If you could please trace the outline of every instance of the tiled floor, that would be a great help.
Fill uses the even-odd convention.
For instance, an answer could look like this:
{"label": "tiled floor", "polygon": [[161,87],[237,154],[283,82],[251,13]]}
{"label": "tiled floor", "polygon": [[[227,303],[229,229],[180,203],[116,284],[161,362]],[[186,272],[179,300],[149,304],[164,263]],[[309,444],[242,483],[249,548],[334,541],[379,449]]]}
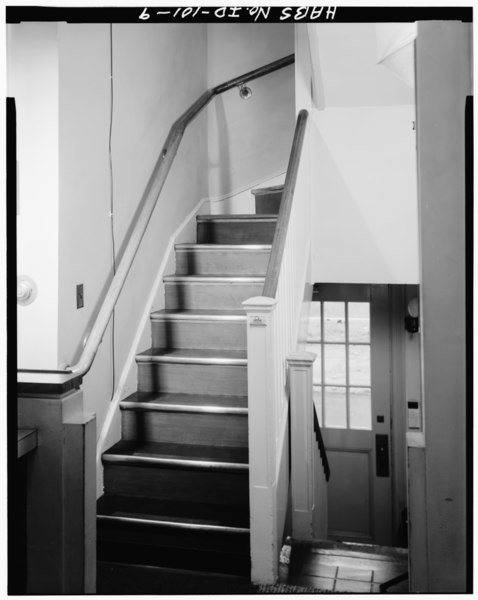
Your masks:
{"label": "tiled floor", "polygon": [[[318,589],[329,592],[356,593],[380,593],[380,585],[394,578],[407,572],[407,551],[402,549],[388,548],[375,546],[329,542],[310,544],[291,542],[291,550],[287,553],[287,546],[283,551],[283,558],[281,568],[281,581],[294,585]],[[390,587],[387,591],[391,593],[408,593],[408,581],[406,580]]]}

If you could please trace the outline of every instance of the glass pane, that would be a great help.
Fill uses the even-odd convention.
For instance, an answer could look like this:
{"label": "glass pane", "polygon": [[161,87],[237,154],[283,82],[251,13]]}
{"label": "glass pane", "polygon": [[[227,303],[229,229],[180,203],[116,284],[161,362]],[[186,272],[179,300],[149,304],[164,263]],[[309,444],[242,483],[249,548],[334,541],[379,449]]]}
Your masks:
{"label": "glass pane", "polygon": [[349,385],[370,385],[370,345],[351,345],[349,347]]}
{"label": "glass pane", "polygon": [[310,311],[310,317],[317,318],[321,319],[320,318],[321,314],[321,302],[319,301],[313,301],[311,302]]}
{"label": "glass pane", "polygon": [[324,354],[324,380],[328,385],[337,384],[346,385],[345,353],[345,345],[333,344],[324,344],[323,348]]}
{"label": "glass pane", "polygon": [[349,404],[350,424],[350,428],[355,429],[359,429],[372,430],[372,416],[371,393],[371,388],[349,388]]}
{"label": "glass pane", "polygon": [[321,302],[312,302],[308,325],[307,338],[310,341],[321,341]]}
{"label": "glass pane", "polygon": [[346,403],[346,388],[332,387],[324,387],[324,393],[325,397],[324,402],[324,415],[325,427],[334,428],[347,428]]}
{"label": "glass pane", "polygon": [[315,405],[320,426],[323,427],[323,412],[322,393],[322,389],[320,385],[313,385],[313,400]]}
{"label": "glass pane", "polygon": [[363,302],[350,302],[348,305],[348,315],[349,337],[349,342],[359,342],[370,343],[370,307],[369,303]]}
{"label": "glass pane", "polygon": [[315,360],[313,364],[313,384],[320,383],[322,382],[321,373],[321,355],[322,347],[320,343],[306,343],[306,351],[314,353],[317,355]]}
{"label": "glass pane", "polygon": [[345,302],[324,302],[324,340],[330,342],[345,342]]}

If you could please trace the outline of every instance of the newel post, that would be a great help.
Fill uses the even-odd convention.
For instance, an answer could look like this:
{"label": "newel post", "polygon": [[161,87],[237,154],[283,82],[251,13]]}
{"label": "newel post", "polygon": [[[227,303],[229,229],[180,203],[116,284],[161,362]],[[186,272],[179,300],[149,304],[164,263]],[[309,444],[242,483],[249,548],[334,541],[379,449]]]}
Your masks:
{"label": "newel post", "polygon": [[314,471],[317,467],[315,457],[316,451],[313,435],[313,394],[312,371],[313,364],[316,354],[308,352],[298,352],[288,356],[287,360],[289,371],[290,398],[291,438],[291,486],[292,508],[292,537],[296,540],[310,540],[314,538],[315,480]]}
{"label": "newel post", "polygon": [[273,370],[274,341],[273,328],[274,311],[277,300],[265,297],[255,297],[243,302],[247,317],[248,388],[249,458],[251,561],[251,580],[255,583],[274,583],[278,575],[278,559],[280,550],[277,546],[276,497],[276,450],[274,386],[276,379]]}

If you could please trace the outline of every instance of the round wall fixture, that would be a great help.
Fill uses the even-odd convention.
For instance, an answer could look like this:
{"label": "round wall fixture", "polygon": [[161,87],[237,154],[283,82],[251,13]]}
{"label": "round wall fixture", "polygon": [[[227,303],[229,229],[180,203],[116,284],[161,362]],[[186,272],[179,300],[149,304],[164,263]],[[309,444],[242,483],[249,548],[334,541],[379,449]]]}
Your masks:
{"label": "round wall fixture", "polygon": [[419,330],[419,302],[417,297],[412,297],[409,301],[407,305],[407,313],[405,317],[405,329],[410,333],[417,333]]}
{"label": "round wall fixture", "polygon": [[25,306],[31,304],[35,299],[37,295],[37,287],[35,282],[30,277],[22,275],[17,277],[17,304]]}
{"label": "round wall fixture", "polygon": [[239,94],[241,98],[241,99],[245,100],[249,99],[252,95],[252,91],[244,82],[240,84],[239,89]]}
{"label": "round wall fixture", "polygon": [[417,318],[419,315],[419,305],[418,298],[414,297],[409,300],[407,307],[408,311],[408,314],[412,317]]}

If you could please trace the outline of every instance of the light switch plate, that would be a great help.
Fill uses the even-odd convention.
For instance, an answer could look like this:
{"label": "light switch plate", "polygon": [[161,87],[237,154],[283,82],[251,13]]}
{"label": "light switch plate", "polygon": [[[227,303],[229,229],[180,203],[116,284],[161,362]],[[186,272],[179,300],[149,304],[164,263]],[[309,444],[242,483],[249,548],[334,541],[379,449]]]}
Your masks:
{"label": "light switch plate", "polygon": [[78,284],[76,287],[76,299],[77,309],[84,307],[84,288],[83,284]]}

